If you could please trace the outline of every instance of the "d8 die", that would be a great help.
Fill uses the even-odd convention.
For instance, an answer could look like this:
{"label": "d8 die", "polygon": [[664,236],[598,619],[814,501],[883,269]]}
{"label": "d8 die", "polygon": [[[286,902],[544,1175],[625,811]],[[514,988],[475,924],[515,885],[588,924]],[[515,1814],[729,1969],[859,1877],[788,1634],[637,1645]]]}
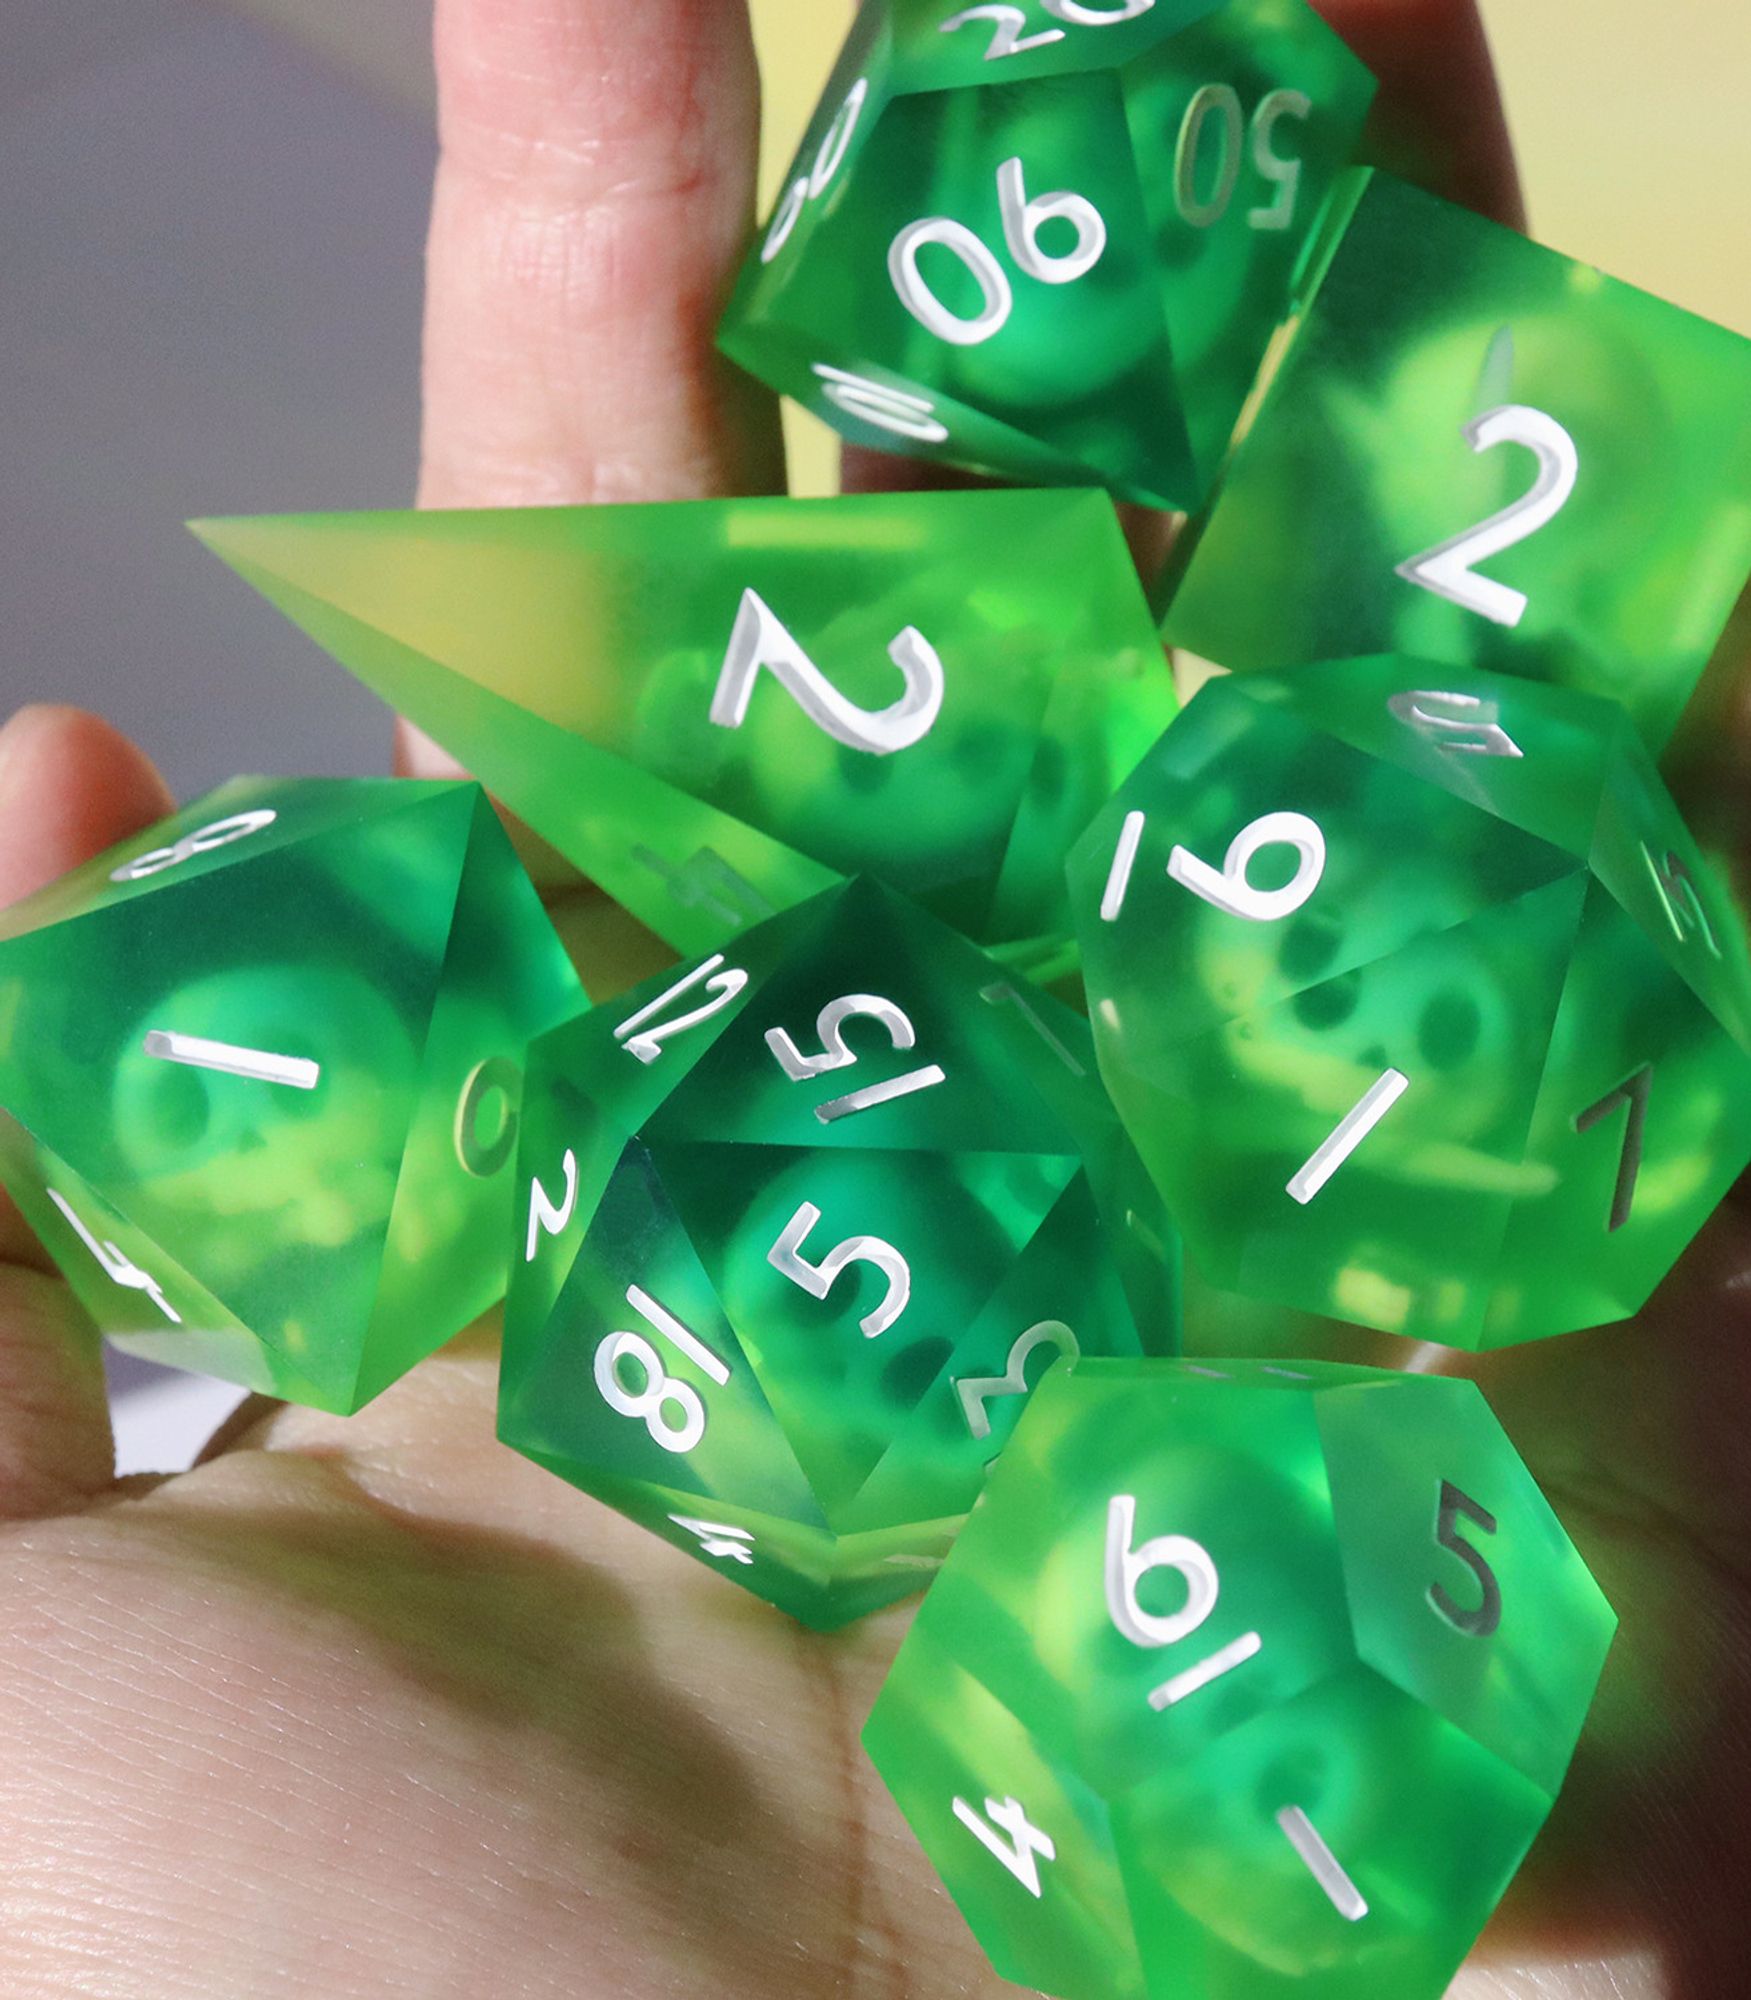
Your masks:
{"label": "d8 die", "polygon": [[1062,867],[1068,846],[1176,710],[1170,675],[1110,503],[1092,494],[984,493],[294,518],[204,523],[206,540],[400,712],[427,730],[584,872],[683,952],[701,952],[854,872],[874,871],[983,944],[1015,946],[1043,965],[1069,936]]}
{"label": "d8 die", "polygon": [[1173,641],[1236,671],[1388,650],[1545,679],[1621,702],[1652,749],[1664,745],[1693,695],[1751,571],[1751,341],[1377,172],[1351,178],[1333,210],[1285,359],[1169,580],[1165,630]]}
{"label": "d8 die", "polygon": [[1373,79],[1303,0],[1024,0],[1024,4],[959,6],[955,0],[893,0],[864,8],[763,240],[751,253],[719,337],[728,355],[857,439],[1038,484],[1100,481],[1119,494],[1161,506],[1191,506],[1205,491],[1288,299],[1290,278],[1329,187],[1349,155],[1373,92]]}
{"label": "d8 die", "polygon": [[485,796],[475,784],[240,780],[1,915],[0,928],[0,1176],[100,1326],[127,1350],[344,1414],[358,1408],[504,1293],[523,1058],[528,1041],[588,1004],[573,971]]}
{"label": "d8 die", "polygon": [[1751,967],[1742,924],[1616,707],[1534,683],[1393,657],[1217,680],[1201,692],[1078,845],[1071,871],[1103,1074],[1197,1261],[1216,1286],[1449,1344],[1483,1348],[1620,1319],[1639,1307],[1751,1156]]}
{"label": "d8 die", "polygon": [[522,1160],[528,1228],[507,1306],[499,1434],[521,1451],[810,1623],[833,1626],[916,1588],[941,1557],[1037,1374],[1060,1353],[1170,1351],[1177,1345],[1177,1272],[1172,1234],[1100,1091],[1084,1023],[1046,997],[1019,990],[964,941],[875,885],[857,882],[750,932],[729,961],[717,954],[547,1038],[534,1052]]}
{"label": "d8 die", "polygon": [[1609,1606],[1472,1383],[1331,1366],[1110,1360],[1055,1368],[1040,1388],[908,1636],[864,1733],[867,1749],[1000,1974],[1069,2000],[1437,2000],[1523,1858],[1560,1787],[1616,1626]]}

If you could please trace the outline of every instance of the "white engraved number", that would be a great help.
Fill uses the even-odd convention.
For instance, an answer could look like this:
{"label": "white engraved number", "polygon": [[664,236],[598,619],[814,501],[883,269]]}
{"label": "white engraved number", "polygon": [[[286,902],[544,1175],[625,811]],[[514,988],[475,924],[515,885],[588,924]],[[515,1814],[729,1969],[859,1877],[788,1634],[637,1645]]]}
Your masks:
{"label": "white engraved number", "polygon": [[[642,1063],[653,1063],[663,1051],[663,1043],[704,1022],[727,1006],[748,985],[748,972],[739,968],[722,969],[725,957],[719,952],[694,968],[644,1007],[618,1024],[613,1031],[616,1040]],[[668,1004],[703,982],[710,1000],[668,1021],[657,1019]]]}
{"label": "white engraved number", "polygon": [[[604,1400],[617,1413],[643,1421],[653,1442],[669,1453],[685,1454],[704,1438],[707,1420],[702,1400],[690,1384],[668,1375],[656,1348],[640,1333],[613,1331],[598,1345],[594,1360],[594,1378]],[[665,1308],[636,1285],[627,1287],[626,1300],[656,1332],[720,1386],[729,1383],[728,1366]],[[620,1371],[622,1361],[635,1361],[644,1377],[644,1386],[635,1393],[624,1387]],[[681,1415],[678,1426],[664,1422],[663,1411],[671,1406]]]}
{"label": "white engraved number", "polygon": [[172,846],[153,850],[113,869],[109,878],[117,883],[146,879],[169,868],[259,832],[276,821],[277,813],[270,809],[258,809],[216,821],[181,838]]}
{"label": "white engraved number", "polygon": [[669,1521],[697,1537],[702,1555],[713,1558],[724,1558],[744,1566],[753,1566],[755,1539],[752,1532],[742,1528],[671,1513]]}
{"label": "white engraved number", "polygon": [[[1175,200],[1182,219],[1192,228],[1207,229],[1222,221],[1231,207],[1240,177],[1242,144],[1249,130],[1239,95],[1230,83],[1213,83],[1200,88],[1188,105],[1177,139],[1174,172]],[[1312,100],[1299,90],[1279,89],[1267,93],[1256,109],[1250,125],[1250,156],[1255,171],[1275,189],[1272,201],[1248,210],[1248,227],[1261,233],[1286,231],[1293,225],[1303,167],[1299,159],[1284,157],[1273,149],[1275,127],[1285,118],[1305,121],[1313,111]],[[1217,161],[1208,193],[1199,193],[1200,170],[1208,149],[1204,135],[1213,128],[1220,134]]]}
{"label": "white engraved number", "polygon": [[[1299,909],[1312,896],[1323,874],[1327,850],[1321,829],[1312,819],[1300,813],[1281,811],[1264,815],[1243,828],[1228,847],[1220,872],[1178,844],[1172,850],[1167,873],[1185,888],[1229,914],[1259,922],[1278,921]],[[1292,846],[1299,854],[1295,874],[1287,884],[1269,891],[1253,887],[1247,876],[1252,860],[1266,848],[1278,845]]]}
{"label": "white engraved number", "polygon": [[[962,10],[940,24],[942,33],[952,33],[974,21],[991,21],[995,30],[983,60],[995,60],[1051,44],[1064,38],[1062,28],[1050,28],[1026,35],[1027,17],[1022,7],[1006,4],[980,4]],[[1099,26],[1112,25],[1132,20],[1151,10],[1156,0],[1120,0],[1117,7],[1097,8],[1086,4],[1086,0],[1039,0],[1046,14],[1073,25]]]}
{"label": "white engraved number", "polygon": [[1080,1348],[1073,1330],[1062,1321],[1046,1320],[1029,1327],[1013,1344],[1006,1361],[1006,1372],[1000,1377],[968,1377],[954,1382],[971,1436],[976,1440],[988,1439],[992,1428],[987,1403],[998,1398],[1028,1394],[1025,1365],[1041,1346],[1051,1346],[1073,1361],[1080,1357]]}
{"label": "white engraved number", "polygon": [[823,137],[810,172],[795,179],[787,189],[776,210],[761,252],[761,263],[771,263],[785,247],[808,201],[819,198],[827,189],[847,154],[869,92],[868,79],[861,79],[852,86]]}
{"label": "white engraved number", "polygon": [[881,1269],[889,1284],[882,1302],[859,1321],[866,1338],[876,1338],[890,1328],[907,1308],[911,1292],[911,1272],[906,1258],[887,1241],[870,1235],[854,1235],[830,1249],[817,1265],[809,1262],[803,1253],[803,1244],[821,1217],[821,1211],[808,1201],[799,1206],[767,1255],[769,1264],[818,1299],[824,1300],[843,1271],[854,1263],[867,1262]]}
{"label": "white engraved number", "polygon": [[854,994],[836,998],[819,1011],[815,1029],[823,1045],[821,1054],[805,1055],[784,1028],[769,1029],[764,1037],[771,1052],[791,1081],[799,1081],[855,1063],[857,1056],[844,1040],[843,1025],[852,1018],[865,1017],[877,1020],[888,1033],[892,1047],[899,1052],[913,1048],[917,1034],[907,1015],[890,1001],[874,995]]}
{"label": "white engraved number", "polygon": [[1518,627],[1530,604],[1524,593],[1475,573],[1475,565],[1510,549],[1549,524],[1572,496],[1579,472],[1579,452],[1569,432],[1547,413],[1524,405],[1504,405],[1489,410],[1464,428],[1464,435],[1474,451],[1481,453],[1508,442],[1530,449],[1539,461],[1535,483],[1521,498],[1483,522],[1398,565],[1396,573],[1416,585],[1508,628]]}
{"label": "white engraved number", "polygon": [[851,748],[877,755],[890,755],[914,745],[929,733],[940,711],[945,688],[940,655],[914,626],[905,627],[888,646],[889,657],[905,681],[902,695],[882,710],[868,710],[856,705],[831,684],[756,590],[744,589],[709,712],[712,724],[735,729],[745,722],[755,680],[763,667],[770,671],[814,723],[835,740]]}
{"label": "white engraved number", "polygon": [[1670,925],[1680,944],[1686,943],[1692,933],[1698,935],[1709,952],[1718,959],[1722,953],[1693,877],[1678,854],[1668,849],[1662,860],[1657,860],[1651,848],[1643,841],[1641,851]]}
{"label": "white engraved number", "polygon": [[[1131,1545],[1137,1524],[1135,1496],[1117,1494],[1109,1503],[1105,1561],[1105,1592],[1109,1613],[1118,1632],[1138,1647],[1159,1648],[1177,1644],[1197,1631],[1214,1611],[1220,1592],[1215,1564],[1201,1544],[1183,1535],[1161,1535],[1134,1549]],[[1170,1707],[1256,1655],[1263,1645],[1258,1633],[1250,1631],[1197,1664],[1178,1673],[1147,1696],[1151,1706],[1161,1710]],[[1162,1567],[1177,1570],[1185,1588],[1185,1604],[1171,1615],[1146,1612],[1139,1602],[1138,1585],[1148,1572]]]}
{"label": "white engraved number", "polygon": [[533,1261],[543,1232],[556,1236],[563,1232],[576,1208],[579,1191],[579,1170],[575,1153],[567,1148],[562,1161],[565,1189],[560,1202],[556,1203],[548,1196],[538,1177],[532,1177],[526,1243],[526,1261]]}
{"label": "white engraved number", "polygon": [[1519,758],[1525,753],[1500,724],[1497,702],[1464,693],[1420,690],[1395,693],[1386,703],[1392,716],[1419,732],[1444,751]]}
{"label": "white engraved number", "polygon": [[[939,339],[961,346],[979,345],[996,336],[1011,317],[1015,300],[1008,276],[993,252],[964,223],[941,216],[917,220],[899,231],[889,248],[888,269],[898,297],[915,319]],[[1047,284],[1067,284],[1085,275],[1103,255],[1108,235],[1100,212],[1085,197],[1061,190],[1028,199],[1022,161],[1015,156],[1000,165],[996,176],[1000,216],[1006,247],[1022,274]],[[948,310],[930,289],[919,266],[919,251],[934,243],[959,258],[981,292],[981,308],[969,318]],[[1063,253],[1046,253],[1038,240],[1046,224],[1055,220],[1069,223],[1077,232],[1076,246]]]}
{"label": "white engraved number", "polygon": [[935,406],[928,398],[872,381],[868,378],[823,362],[811,363],[812,371],[822,383],[822,395],[846,414],[879,429],[923,443],[936,444],[947,442],[951,433],[935,414]]}
{"label": "white engraved number", "polygon": [[[1036,1855],[1048,1861],[1056,1859],[1055,1842],[1042,1830],[1031,1823],[1017,1798],[985,1799],[985,1820],[964,1800],[956,1795],[952,1802],[956,1817],[1035,1899],[1042,1893]],[[1007,1845],[993,1828],[1010,1836]]]}
{"label": "white engraved number", "polygon": [[120,1287],[139,1291],[151,1300],[166,1319],[177,1325],[183,1324],[181,1316],[169,1303],[158,1280],[131,1261],[114,1243],[98,1239],[59,1192],[51,1188],[47,1190],[50,1198],[111,1281]]}

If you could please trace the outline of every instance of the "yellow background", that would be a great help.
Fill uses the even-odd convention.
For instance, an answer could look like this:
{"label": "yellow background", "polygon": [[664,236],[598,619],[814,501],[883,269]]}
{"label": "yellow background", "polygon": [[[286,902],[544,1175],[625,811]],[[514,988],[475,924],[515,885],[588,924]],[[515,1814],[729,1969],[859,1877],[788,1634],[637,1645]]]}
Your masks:
{"label": "yellow background", "polygon": [[[1518,150],[1535,234],[1540,240],[1751,335],[1751,16],[1751,0],[1482,0]],[[773,197],[850,18],[850,0],[752,0],[768,94],[762,212]],[[792,409],[793,482],[800,492],[830,491],[835,457],[823,430]]]}

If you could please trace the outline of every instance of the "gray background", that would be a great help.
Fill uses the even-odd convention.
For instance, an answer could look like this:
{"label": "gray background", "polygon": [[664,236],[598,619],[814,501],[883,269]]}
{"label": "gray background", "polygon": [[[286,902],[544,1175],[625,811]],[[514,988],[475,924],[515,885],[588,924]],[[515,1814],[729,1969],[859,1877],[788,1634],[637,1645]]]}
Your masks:
{"label": "gray background", "polygon": [[184,797],[244,770],[333,774],[384,768],[388,734],[383,710],[201,551],[180,524],[192,514],[407,504],[414,478],[422,240],[433,160],[426,0],[0,0],[0,716],[33,697],[75,701],[105,713],[146,745]]}

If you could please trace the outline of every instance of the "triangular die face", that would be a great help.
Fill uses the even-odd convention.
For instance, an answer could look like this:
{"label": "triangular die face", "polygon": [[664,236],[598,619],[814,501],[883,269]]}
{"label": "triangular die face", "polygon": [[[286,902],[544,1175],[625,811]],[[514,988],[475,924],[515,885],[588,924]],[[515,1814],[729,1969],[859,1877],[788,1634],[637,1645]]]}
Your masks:
{"label": "triangular die face", "polygon": [[[1296,712],[1298,676],[1261,683],[1231,677],[1204,687],[1077,846],[1069,872],[1098,1033],[1105,1024],[1103,1057],[1142,1077],[1177,1073],[1177,1045],[1224,1020],[1267,1009],[1477,918],[1525,893],[1583,873],[1580,859],[1329,733],[1314,717]],[[1196,865],[1221,878],[1239,841],[1249,888],[1276,890],[1300,881],[1304,890],[1288,908],[1253,917],[1222,906]],[[1301,827],[1301,849],[1283,831],[1290,819]]]}
{"label": "triangular die face", "polygon": [[[1457,1346],[1477,1346],[1512,1204],[1541,1181],[1544,1169],[1526,1157],[1527,1135],[1588,884],[1577,874],[1175,1050],[1179,1067],[1142,1080],[1115,1068],[1108,1080],[1194,1259],[1213,1284],[1296,1307]],[[1350,1124],[1363,1106],[1373,1122]]]}
{"label": "triangular die face", "polygon": [[[1071,1135],[1030,1074],[1054,1058],[1029,1046],[1029,1029],[998,1019],[1001,1009],[981,997],[988,986],[1003,984],[990,960],[923,913],[865,880],[834,899],[809,949],[791,956],[725,1030],[648,1125],[651,1138],[671,1144],[683,1139],[861,1150],[898,1147],[936,1151],[1073,1152]],[[786,1071],[789,1066],[817,1065],[799,1077]]]}
{"label": "triangular die face", "polygon": [[354,1358],[337,1345],[308,1343],[300,1352],[277,1349],[235,1318],[160,1244],[134,1225],[17,1121],[0,1112],[0,1179],[37,1236],[59,1265],[77,1299],[105,1335],[126,1351],[170,1367],[209,1374],[264,1394],[342,1413],[354,1408]]}
{"label": "triangular die face", "polygon": [[1530,1185],[1513,1212],[1483,1340],[1491,1347],[1622,1319],[1638,1311],[1751,1158],[1751,1057],[1735,1042],[1606,889],[1595,883],[1589,895],[1531,1123],[1527,1154]]}
{"label": "triangular die face", "polygon": [[[828,1519],[836,1528],[896,1526],[840,1514],[936,1378],[961,1337],[1036,1235],[1077,1169],[1073,1158],[1017,1154],[856,1152],[694,1142],[652,1146],[653,1167]],[[823,1280],[820,1268],[847,1244],[865,1252]]]}
{"label": "triangular die face", "polygon": [[0,1100],[153,1239],[166,1244],[228,1310],[284,1352],[307,1353],[319,1338],[355,1353],[371,1314],[384,1238],[424,1062],[426,1037],[477,793],[472,786],[417,788],[409,809],[347,824],[13,942],[4,955],[10,984],[0,1045]]}
{"label": "triangular die face", "polygon": [[526,1051],[531,1042],[589,1003],[532,885],[486,797],[476,791],[473,821],[427,1038],[414,1116],[409,1127],[372,1320],[361,1361],[361,1394],[367,1398],[393,1381],[504,1295],[517,1185],[516,1159]]}
{"label": "triangular die face", "polygon": [[567,1468],[564,1476],[583,1486],[602,1476],[654,1484],[824,1528],[824,1519],[687,1231],[643,1146],[635,1142],[624,1150],[548,1319],[540,1326],[524,1326],[514,1350],[507,1348],[501,1386],[498,1433],[505,1442]]}
{"label": "triangular die face", "polygon": [[288,779],[248,777],[233,779],[177,813],[72,871],[33,896],[0,912],[0,968],[8,962],[6,940],[97,912],[111,910],[310,839],[360,829],[386,815],[402,811],[448,788],[440,783],[377,779]]}
{"label": "triangular die face", "polygon": [[[579,869],[680,951],[702,951],[836,880],[832,870],[629,761],[621,750],[667,741],[666,690],[625,672],[625,656],[593,652],[600,610],[579,601],[579,579],[594,579],[609,603],[646,591],[663,553],[645,549],[639,574],[628,577],[612,545],[593,566],[586,550],[552,545],[552,530],[534,515],[597,510],[531,510],[464,539],[453,525],[478,519],[468,515],[348,516],[212,524],[207,537],[234,568],[396,710],[432,735]],[[678,657],[681,678],[704,685],[700,713],[710,704],[709,677],[696,632]],[[646,650],[622,625],[619,644],[629,652]],[[499,542],[514,529],[526,532],[529,547]],[[260,561],[235,552],[266,545]],[[664,569],[665,596],[679,572]]]}
{"label": "triangular die face", "polygon": [[[843,1527],[873,1527],[964,1512],[978,1499],[989,1464],[1005,1446],[1041,1375],[1059,1359],[1072,1355],[1137,1355],[1146,1351],[1115,1268],[1101,1250],[1102,1226],[1085,1176],[1072,1179],[977,1314],[955,1335],[951,1351],[851,1503],[837,1518]],[[1163,1351],[1165,1329],[1157,1329],[1149,1351]],[[982,1385],[963,1395],[961,1383]]]}

